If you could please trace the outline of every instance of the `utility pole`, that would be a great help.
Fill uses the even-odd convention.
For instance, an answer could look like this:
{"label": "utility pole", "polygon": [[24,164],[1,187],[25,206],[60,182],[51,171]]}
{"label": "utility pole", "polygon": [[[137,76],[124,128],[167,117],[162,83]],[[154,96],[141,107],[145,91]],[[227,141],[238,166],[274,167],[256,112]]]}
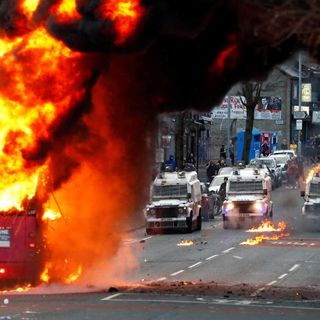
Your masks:
{"label": "utility pole", "polygon": [[231,110],[231,99],[229,94],[227,99],[228,103],[228,109],[227,126],[227,135],[226,152],[226,164],[227,166],[231,166],[230,149],[230,128]]}
{"label": "utility pole", "polygon": [[[302,86],[302,78],[301,80],[302,74],[302,69],[301,56],[301,52],[299,52],[299,59],[298,57],[299,65],[299,71],[298,76],[299,74],[298,83],[298,98],[299,114],[301,111],[301,104]],[[301,129],[299,129],[298,132],[298,154],[300,157],[301,153]]]}

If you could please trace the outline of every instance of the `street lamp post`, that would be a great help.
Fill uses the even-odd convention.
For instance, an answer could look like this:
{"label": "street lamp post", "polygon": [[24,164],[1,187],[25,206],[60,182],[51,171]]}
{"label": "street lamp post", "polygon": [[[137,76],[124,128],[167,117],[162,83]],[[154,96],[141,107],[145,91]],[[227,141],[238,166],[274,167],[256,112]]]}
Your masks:
{"label": "street lamp post", "polygon": [[[299,66],[298,89],[298,98],[299,114],[301,111],[301,99],[302,89],[301,91],[302,85],[302,81],[301,77],[302,69],[301,57],[301,53],[300,51],[298,60],[299,62]],[[301,129],[299,129],[298,132],[298,154],[300,157],[301,153]]]}
{"label": "street lamp post", "polygon": [[231,166],[230,149],[230,128],[231,110],[231,99],[229,95],[227,99],[228,103],[228,109],[227,126],[227,135],[226,152],[226,164],[227,166]]}

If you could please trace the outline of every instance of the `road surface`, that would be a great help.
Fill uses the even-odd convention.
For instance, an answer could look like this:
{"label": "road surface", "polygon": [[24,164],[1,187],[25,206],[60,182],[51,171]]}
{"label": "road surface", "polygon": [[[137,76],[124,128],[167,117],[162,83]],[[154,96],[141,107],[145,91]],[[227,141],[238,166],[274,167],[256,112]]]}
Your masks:
{"label": "road surface", "polygon": [[[0,303],[0,317],[10,317],[14,319],[171,319],[254,319],[320,319],[320,233],[302,229],[300,223],[302,201],[297,190],[288,190],[283,187],[273,192],[274,210],[274,220],[275,224],[282,220],[287,223],[286,236],[276,240],[268,240],[254,246],[242,245],[244,241],[259,234],[249,233],[244,229],[224,230],[220,218],[203,223],[203,229],[190,234],[171,234],[148,236],[143,228],[132,232],[123,241],[122,247],[135,254],[138,263],[125,274],[125,285],[107,281],[104,290],[93,289],[94,292],[66,294],[36,294],[36,289],[27,294],[14,295],[2,293]],[[178,246],[186,240],[190,242],[191,246]],[[108,291],[112,285],[116,288]]]}

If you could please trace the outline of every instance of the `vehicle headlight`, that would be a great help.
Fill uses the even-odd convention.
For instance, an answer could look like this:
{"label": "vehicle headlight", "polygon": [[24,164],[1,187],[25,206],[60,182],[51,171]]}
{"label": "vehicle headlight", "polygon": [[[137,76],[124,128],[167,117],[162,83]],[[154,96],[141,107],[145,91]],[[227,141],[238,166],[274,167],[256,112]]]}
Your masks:
{"label": "vehicle headlight", "polygon": [[178,213],[181,214],[186,214],[187,212],[187,208],[185,207],[179,207],[178,209]]}
{"label": "vehicle headlight", "polygon": [[147,215],[150,216],[155,216],[156,214],[156,210],[153,208],[148,208],[146,211]]}
{"label": "vehicle headlight", "polygon": [[264,212],[266,210],[266,206],[265,203],[261,202],[255,202],[254,207],[255,210],[259,212]]}
{"label": "vehicle headlight", "polygon": [[227,202],[224,206],[225,211],[231,211],[234,207],[234,203],[230,202],[228,204]]}

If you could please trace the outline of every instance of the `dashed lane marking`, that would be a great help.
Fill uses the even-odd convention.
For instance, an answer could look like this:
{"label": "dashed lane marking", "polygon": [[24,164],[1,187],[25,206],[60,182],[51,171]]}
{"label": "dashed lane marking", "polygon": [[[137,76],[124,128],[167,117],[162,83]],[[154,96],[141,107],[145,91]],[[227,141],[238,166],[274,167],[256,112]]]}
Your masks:
{"label": "dashed lane marking", "polygon": [[169,275],[171,276],[175,276],[185,271],[186,270],[180,270],[171,274]]}
{"label": "dashed lane marking", "polygon": [[121,293],[118,293],[114,294],[110,296],[103,298],[100,300],[105,300],[105,301],[109,300],[113,300],[112,299],[117,297],[123,294]]}
{"label": "dashed lane marking", "polygon": [[160,278],[159,278],[155,281],[163,281],[167,279],[166,277],[162,277]]}
{"label": "dashed lane marking", "polygon": [[232,248],[227,249],[221,252],[226,253],[227,253],[235,249],[235,247],[230,247]]}
{"label": "dashed lane marking", "polygon": [[281,275],[277,278],[280,280],[284,278],[289,274],[287,273],[285,273]]}
{"label": "dashed lane marking", "polygon": [[289,240],[269,241],[265,241],[258,245],[265,246],[283,246],[301,248],[299,247],[315,248],[315,249],[320,247],[320,240],[310,239],[287,239]]}
{"label": "dashed lane marking", "polygon": [[190,269],[191,269],[203,263],[200,261],[188,267]]}
{"label": "dashed lane marking", "polygon": [[267,286],[271,286],[276,283],[277,283],[277,280],[273,280],[275,281],[272,281],[265,285]]}
{"label": "dashed lane marking", "polygon": [[291,272],[295,270],[300,267],[300,264],[296,264],[288,270],[290,271],[288,272]]}
{"label": "dashed lane marking", "polygon": [[208,261],[214,258],[220,256],[216,254],[214,255],[213,255],[205,259]]}

